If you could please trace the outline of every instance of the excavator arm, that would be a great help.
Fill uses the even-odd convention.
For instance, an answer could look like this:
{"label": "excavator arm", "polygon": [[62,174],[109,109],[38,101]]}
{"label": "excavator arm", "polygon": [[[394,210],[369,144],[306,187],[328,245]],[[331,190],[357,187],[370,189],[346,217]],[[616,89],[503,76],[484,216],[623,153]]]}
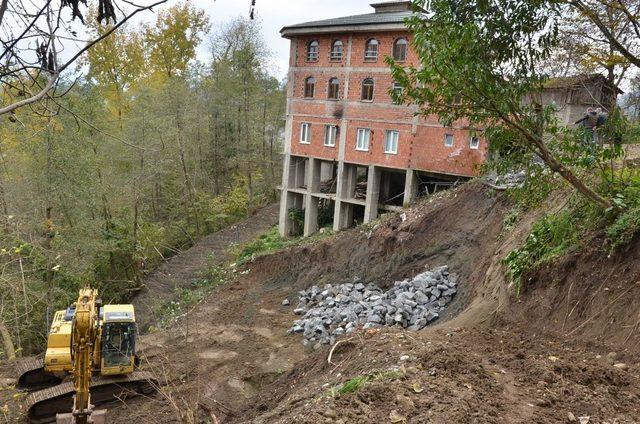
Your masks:
{"label": "excavator arm", "polygon": [[73,382],[75,390],[73,413],[76,424],[86,424],[92,412],[92,408],[89,388],[91,383],[93,355],[93,349],[99,335],[98,324],[99,316],[97,294],[97,290],[86,288],[80,291],[73,319],[71,341],[71,350],[73,366]]}

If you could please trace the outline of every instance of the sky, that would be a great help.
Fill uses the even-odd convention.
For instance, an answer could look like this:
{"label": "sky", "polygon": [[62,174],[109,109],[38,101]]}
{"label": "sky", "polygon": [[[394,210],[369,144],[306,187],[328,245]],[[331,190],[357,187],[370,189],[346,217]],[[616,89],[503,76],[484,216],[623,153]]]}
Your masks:
{"label": "sky", "polygon": [[[279,32],[282,27],[298,23],[342,16],[374,12],[369,4],[376,2],[372,0],[256,0],[255,18],[261,23],[263,37],[273,54],[273,74],[280,78],[284,78],[288,67],[289,41],[281,37]],[[210,17],[213,32],[223,23],[238,17],[249,17],[250,0],[191,0],[192,4],[205,11]],[[199,57],[206,58],[207,46],[202,45],[199,53]],[[152,20],[153,16],[150,12],[144,19]]]}

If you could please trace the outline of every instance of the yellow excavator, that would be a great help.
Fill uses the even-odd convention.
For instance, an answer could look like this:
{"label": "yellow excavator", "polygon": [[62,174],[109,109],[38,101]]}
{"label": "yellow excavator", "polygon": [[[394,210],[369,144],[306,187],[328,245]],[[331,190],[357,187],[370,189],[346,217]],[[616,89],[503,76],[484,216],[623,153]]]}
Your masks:
{"label": "yellow excavator", "polygon": [[79,424],[105,422],[104,411],[94,412],[94,407],[123,399],[133,395],[152,392],[157,383],[151,374],[135,370],[138,363],[135,348],[136,325],[133,305],[103,305],[95,289],[85,288],[80,290],[78,299],[73,306],[55,313],[48,336],[47,347],[44,359],[33,358],[22,361],[17,367],[18,387],[32,392],[27,399],[30,423],[56,422],[60,424]]}

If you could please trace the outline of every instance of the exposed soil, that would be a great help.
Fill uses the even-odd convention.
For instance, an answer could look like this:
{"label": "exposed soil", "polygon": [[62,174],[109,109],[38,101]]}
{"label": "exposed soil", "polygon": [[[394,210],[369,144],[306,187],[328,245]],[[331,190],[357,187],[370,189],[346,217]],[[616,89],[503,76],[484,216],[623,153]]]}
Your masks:
{"label": "exposed soil", "polygon": [[144,288],[136,295],[132,302],[136,309],[136,317],[139,327],[144,331],[155,318],[154,313],[160,305],[172,298],[176,287],[184,287],[196,280],[207,267],[223,263],[229,259],[228,249],[233,243],[242,244],[253,239],[278,223],[279,204],[273,204],[258,210],[251,216],[229,227],[204,237],[188,250],[184,251],[169,259],[155,271],[147,277]]}
{"label": "exposed soil", "polygon": [[[345,231],[316,243],[258,257],[237,273],[234,281],[220,287],[171,329],[142,335],[139,340],[145,368],[154,371],[165,383],[154,398],[139,398],[109,410],[111,423],[227,422],[238,423],[368,423],[391,422],[432,423],[561,423],[568,422],[611,423],[640,423],[640,379],[638,331],[640,292],[640,241],[611,256],[600,238],[586,239],[584,248],[530,275],[520,301],[512,298],[501,261],[511,249],[520,246],[540,212],[528,213],[509,231],[503,230],[503,220],[511,205],[506,198],[476,183],[471,183],[424,200],[402,214],[388,214],[374,224]],[[329,359],[330,346],[315,350],[302,348],[301,336],[285,334],[296,316],[292,313],[299,290],[317,284],[350,282],[355,275],[383,286],[443,263],[460,276],[459,292],[437,324],[417,333],[393,328],[361,332],[342,338]],[[351,393],[337,394],[335,389],[350,378],[370,376],[365,386]],[[208,256],[207,247],[193,252],[189,275],[197,275],[199,256]],[[546,211],[554,211],[556,203],[552,198]],[[175,261],[173,274],[180,272],[182,265]],[[282,306],[283,298],[291,300],[292,306]]]}

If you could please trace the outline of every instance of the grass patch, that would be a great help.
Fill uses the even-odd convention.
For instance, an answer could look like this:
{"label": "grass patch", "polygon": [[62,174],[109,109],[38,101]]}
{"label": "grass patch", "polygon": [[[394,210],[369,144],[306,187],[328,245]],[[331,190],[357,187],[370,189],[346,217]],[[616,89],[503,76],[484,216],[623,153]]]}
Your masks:
{"label": "grass patch", "polygon": [[295,237],[285,238],[280,235],[277,226],[267,232],[261,235],[257,238],[243,245],[232,248],[231,252],[236,258],[236,265],[242,265],[249,261],[257,256],[274,252],[286,248],[306,244],[310,244],[326,238],[333,233],[328,228],[324,228],[322,232],[319,231],[308,237]]}
{"label": "grass patch", "polygon": [[211,266],[203,273],[199,279],[193,282],[188,287],[175,288],[173,299],[160,306],[156,312],[159,328],[167,328],[172,324],[181,316],[190,310],[205,299],[215,288],[227,282],[233,274],[234,270],[227,267],[219,266]]}
{"label": "grass patch", "polygon": [[403,375],[399,370],[395,370],[378,370],[366,375],[357,376],[350,379],[341,385],[334,386],[329,391],[330,398],[357,392],[367,385],[379,381],[389,381],[401,378]]}

